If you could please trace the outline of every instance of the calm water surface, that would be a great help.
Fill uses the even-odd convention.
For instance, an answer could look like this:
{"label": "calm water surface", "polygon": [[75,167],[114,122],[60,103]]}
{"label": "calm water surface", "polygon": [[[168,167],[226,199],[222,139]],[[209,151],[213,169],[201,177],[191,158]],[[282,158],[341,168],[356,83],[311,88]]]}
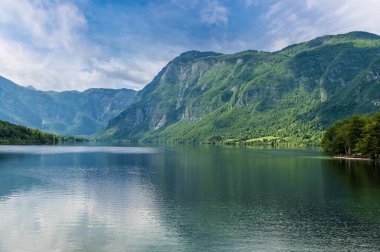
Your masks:
{"label": "calm water surface", "polygon": [[234,251],[380,251],[380,165],[372,162],[335,160],[325,157],[319,151],[268,150],[246,149],[205,146],[153,147],[130,147],[0,146],[0,252],[39,251]]}

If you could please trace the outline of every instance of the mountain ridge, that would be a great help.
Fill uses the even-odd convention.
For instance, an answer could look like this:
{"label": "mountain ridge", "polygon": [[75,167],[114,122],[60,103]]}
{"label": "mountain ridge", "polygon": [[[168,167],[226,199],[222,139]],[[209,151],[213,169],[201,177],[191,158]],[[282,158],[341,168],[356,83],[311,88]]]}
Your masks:
{"label": "mountain ridge", "polygon": [[120,89],[116,90],[103,88],[99,89],[90,89],[83,91],[65,91],[61,92],[53,91],[42,91],[19,85],[0,75],[0,119],[16,124],[20,124],[24,126],[62,135],[91,135],[102,129],[110,119],[119,113],[133,102],[137,91],[127,89]]}
{"label": "mountain ridge", "polygon": [[[151,141],[200,141],[208,142],[212,139],[231,140],[239,141],[271,136],[300,143],[315,143],[320,140],[323,132],[333,121],[355,113],[371,113],[380,109],[374,105],[380,97],[378,74],[380,66],[380,36],[362,32],[352,32],[333,36],[325,36],[284,48],[276,52],[246,51],[234,54],[213,54],[190,51],[179,56],[167,64],[147,86],[138,93],[136,102],[108,123],[106,131],[102,132],[99,136],[106,139],[121,139]],[[194,59],[180,57],[196,54]],[[353,94],[357,96],[349,102]]]}

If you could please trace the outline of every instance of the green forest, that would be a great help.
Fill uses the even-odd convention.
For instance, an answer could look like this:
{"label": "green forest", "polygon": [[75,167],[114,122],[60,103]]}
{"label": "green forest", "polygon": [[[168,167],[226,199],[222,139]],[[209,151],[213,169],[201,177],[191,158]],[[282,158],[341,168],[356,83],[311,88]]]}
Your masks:
{"label": "green forest", "polygon": [[105,130],[97,133],[97,139],[167,143],[217,143],[253,145],[273,145],[282,144],[294,146],[306,146],[319,145],[326,129],[336,121],[354,115],[373,114],[379,112],[380,77],[378,78],[380,66],[380,36],[359,32],[354,32],[335,36],[325,36],[303,43],[287,47],[277,52],[247,51],[234,54],[221,54],[210,52],[189,51],[182,54],[166,65],[150,83],[137,93],[136,100],[120,114],[109,122]]}
{"label": "green forest", "polygon": [[26,127],[13,124],[4,121],[0,121],[0,144],[57,144],[61,140],[62,140],[60,136],[53,134],[41,132],[42,131],[31,129]]}
{"label": "green forest", "polygon": [[349,157],[361,157],[375,159],[379,159],[380,155],[380,113],[373,114],[375,115],[353,116],[344,120],[335,122],[326,132],[322,140],[321,144],[324,151],[330,154],[337,155],[343,155]]}

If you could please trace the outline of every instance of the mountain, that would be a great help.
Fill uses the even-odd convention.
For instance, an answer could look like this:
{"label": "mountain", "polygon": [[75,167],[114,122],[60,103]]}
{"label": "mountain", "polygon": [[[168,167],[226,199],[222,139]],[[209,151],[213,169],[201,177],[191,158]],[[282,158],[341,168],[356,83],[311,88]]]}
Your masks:
{"label": "mountain", "polygon": [[209,52],[190,51],[182,54],[169,63],[158,74],[145,88],[138,93],[135,103],[109,122],[106,130],[99,134],[99,138],[107,138],[149,141],[210,142],[220,141],[229,142],[251,142],[269,140],[285,141],[295,143],[316,143],[320,141],[324,130],[336,120],[355,114],[373,113],[380,110],[380,36],[363,32],[353,32],[346,34],[320,37],[310,41],[290,46],[276,52],[247,51],[226,55]]}
{"label": "mountain", "polygon": [[73,91],[58,92],[48,91],[40,91],[33,88],[20,86],[0,76],[0,119],[25,126],[63,135],[91,135],[105,127],[108,121],[117,115],[134,102],[136,95],[136,91],[127,89],[121,89],[117,90],[109,89],[89,89],[83,92]]}

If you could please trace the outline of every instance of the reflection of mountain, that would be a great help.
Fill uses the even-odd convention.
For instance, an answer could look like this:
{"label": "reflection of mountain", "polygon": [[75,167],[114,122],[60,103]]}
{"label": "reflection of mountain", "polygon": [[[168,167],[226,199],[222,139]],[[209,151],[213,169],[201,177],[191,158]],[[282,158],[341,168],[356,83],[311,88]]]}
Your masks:
{"label": "reflection of mountain", "polygon": [[[266,151],[200,147],[178,147],[179,155],[167,155],[160,167],[160,179],[156,184],[160,185],[160,192],[164,194],[164,202],[170,203],[161,211],[167,223],[188,239],[187,244],[194,244],[193,250],[206,250],[211,247],[222,250],[226,248],[233,250],[264,250],[278,246],[282,250],[313,250],[326,247],[332,250],[352,247],[358,241],[364,244],[372,244],[371,238],[365,236],[379,230],[378,226],[373,226],[368,219],[357,219],[347,204],[352,198],[345,198],[345,202],[338,199],[346,194],[346,188],[341,186],[326,168],[323,159],[318,152]],[[351,231],[346,230],[348,225],[354,227]],[[342,233],[347,240],[341,243]]]}
{"label": "reflection of mountain", "polygon": [[8,196],[13,194],[14,193],[21,193],[24,191],[28,191],[35,186],[41,185],[42,182],[40,180],[25,176],[19,175],[18,176],[12,175],[6,175],[2,174],[2,176],[0,176],[0,201],[1,203],[3,197],[7,198]]}
{"label": "reflection of mountain", "polygon": [[[345,250],[358,248],[362,245],[369,250],[375,250],[380,244],[370,236],[379,232],[379,225],[373,225],[380,217],[373,215],[374,220],[369,223],[368,219],[358,217],[350,202],[361,202],[355,198],[369,198],[373,203],[379,196],[378,184],[367,184],[373,192],[365,191],[355,195],[350,193],[351,185],[341,183],[347,176],[344,172],[337,174],[331,170],[339,169],[339,164],[321,158],[319,152],[306,151],[262,150],[214,147],[208,146],[175,146],[156,153],[107,153],[106,149],[101,153],[82,152],[47,155],[24,155],[23,158],[0,161],[0,175],[14,176],[21,175],[45,182],[15,195],[10,194],[0,204],[0,237],[4,238],[0,243],[0,249],[17,245],[22,248],[35,245],[36,251],[54,250],[54,244],[62,244],[64,250],[70,250],[71,246],[84,250],[119,251],[127,248],[133,251],[140,250],[179,251],[216,250],[266,250],[273,248],[280,250]],[[374,208],[363,208],[362,214],[371,214]]]}
{"label": "reflection of mountain", "polygon": [[327,170],[337,178],[337,183],[341,184],[346,189],[345,191],[349,196],[349,200],[345,202],[347,210],[348,208],[351,214],[356,218],[375,223],[380,227],[380,218],[379,220],[380,212],[380,163],[371,161],[355,160],[325,160],[324,165],[329,168]]}
{"label": "reflection of mountain", "polygon": [[377,188],[380,189],[380,164],[379,162],[360,160],[347,160],[343,159],[337,160],[324,160],[324,165],[329,167],[329,171],[339,176],[338,177],[345,186],[351,190],[365,190],[373,188]]}
{"label": "reflection of mountain", "polygon": [[41,180],[33,177],[27,176],[21,173],[15,174],[13,172],[13,168],[15,160],[24,158],[24,155],[15,155],[1,154],[0,152],[0,202],[7,198],[13,194],[16,194],[29,191],[35,186],[38,186],[44,184]]}

